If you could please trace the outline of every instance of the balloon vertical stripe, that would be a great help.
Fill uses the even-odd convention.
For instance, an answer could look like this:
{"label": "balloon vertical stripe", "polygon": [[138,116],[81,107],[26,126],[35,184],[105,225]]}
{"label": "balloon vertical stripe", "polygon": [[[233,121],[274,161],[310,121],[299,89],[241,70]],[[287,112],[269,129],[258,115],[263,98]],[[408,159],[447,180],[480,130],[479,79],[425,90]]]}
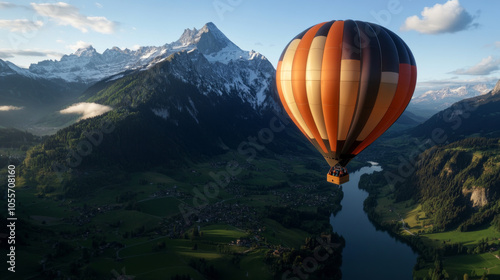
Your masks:
{"label": "balloon vertical stripe", "polygon": [[317,31],[324,23],[313,26],[307,31],[302,38],[297,47],[297,49],[293,58],[292,67],[292,88],[294,97],[300,114],[304,120],[305,124],[324,153],[328,153],[327,149],[320,136],[318,128],[317,128],[311,111],[309,107],[309,103],[307,95],[306,78],[307,66],[307,62],[313,40]]}
{"label": "balloon vertical stripe", "polygon": [[340,79],[340,75],[342,51],[342,43],[343,37],[344,21],[335,21],[331,26],[326,39],[323,57],[321,77],[321,92],[322,106],[331,152],[337,152],[337,137],[339,128],[339,113]]}
{"label": "balloon vertical stripe", "polygon": [[355,22],[358,27],[358,33],[360,49],[360,54],[361,72],[358,93],[357,103],[347,138],[341,153],[348,153],[349,149],[354,143],[367,121],[372,111],[377,98],[381,80],[381,59],[379,42],[376,35],[368,24],[361,22]]}

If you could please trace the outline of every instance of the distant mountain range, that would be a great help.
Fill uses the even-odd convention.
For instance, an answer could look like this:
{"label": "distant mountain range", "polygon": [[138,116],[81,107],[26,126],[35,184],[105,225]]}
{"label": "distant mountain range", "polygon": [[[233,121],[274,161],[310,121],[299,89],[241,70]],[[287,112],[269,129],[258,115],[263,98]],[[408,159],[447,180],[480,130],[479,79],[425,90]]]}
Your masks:
{"label": "distant mountain range", "polygon": [[437,90],[429,90],[419,96],[414,97],[409,104],[409,110],[422,115],[427,115],[429,116],[439,111],[447,108],[457,102],[464,99],[486,94],[493,88],[494,84],[469,84],[456,87],[447,87]]}
{"label": "distant mountain range", "polygon": [[487,93],[474,97],[462,100],[453,104],[448,108],[439,112],[422,124],[414,128],[411,133],[414,137],[429,137],[432,131],[437,128],[441,129],[447,137],[449,142],[463,139],[472,136],[495,137],[500,137],[500,107],[500,80],[494,88]]}
{"label": "distant mountain range", "polygon": [[29,69],[23,69],[9,62],[0,61],[0,76],[16,74],[39,79],[60,79],[71,82],[90,84],[126,70],[144,69],[162,61],[172,54],[181,51],[191,51],[195,48],[204,55],[210,61],[214,62],[229,63],[230,61],[258,59],[263,59],[262,55],[253,51],[243,51],[233,43],[212,23],[208,23],[200,29],[186,29],[179,40],[156,47],[152,46],[140,47],[136,50],[122,49],[115,47],[105,50],[101,55],[91,46],[79,49],[73,54],[65,55],[59,60],[46,60],[30,65]]}

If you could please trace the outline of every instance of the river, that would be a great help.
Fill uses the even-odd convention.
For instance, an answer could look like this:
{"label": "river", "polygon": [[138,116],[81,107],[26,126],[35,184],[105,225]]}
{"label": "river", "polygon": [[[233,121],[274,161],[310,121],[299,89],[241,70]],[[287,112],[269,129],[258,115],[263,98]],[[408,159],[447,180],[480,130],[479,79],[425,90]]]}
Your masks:
{"label": "river", "polygon": [[373,165],[370,167],[363,167],[358,171],[350,174],[350,181],[342,186],[344,194],[342,202],[342,209],[336,216],[332,216],[330,220],[333,230],[341,235],[345,238],[346,244],[342,254],[342,259],[343,263],[341,268],[343,276],[342,280],[379,279],[396,279],[401,280],[408,279],[412,279],[412,270],[416,262],[417,254],[407,245],[398,241],[386,232],[377,230],[369,220],[363,209],[363,202],[368,196],[367,192],[358,188],[360,176],[364,174],[369,174],[383,170],[379,165]]}

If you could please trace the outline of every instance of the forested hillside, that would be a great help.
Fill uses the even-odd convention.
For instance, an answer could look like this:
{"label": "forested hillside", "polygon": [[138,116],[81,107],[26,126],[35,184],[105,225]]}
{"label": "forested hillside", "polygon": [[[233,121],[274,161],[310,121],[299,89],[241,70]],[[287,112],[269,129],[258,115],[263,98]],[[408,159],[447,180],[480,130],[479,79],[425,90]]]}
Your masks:
{"label": "forested hillside", "polygon": [[416,166],[416,171],[403,183],[396,187],[396,201],[406,200],[410,195],[422,203],[422,209],[431,216],[435,230],[449,229],[457,226],[462,231],[472,230],[493,220],[494,216],[499,214],[500,206],[499,200],[500,196],[500,138],[469,138],[441,147],[434,147],[421,154]]}
{"label": "forested hillside", "polygon": [[31,134],[27,132],[12,128],[0,128],[0,148],[20,148],[24,146],[27,149],[28,146],[41,140],[40,138]]}

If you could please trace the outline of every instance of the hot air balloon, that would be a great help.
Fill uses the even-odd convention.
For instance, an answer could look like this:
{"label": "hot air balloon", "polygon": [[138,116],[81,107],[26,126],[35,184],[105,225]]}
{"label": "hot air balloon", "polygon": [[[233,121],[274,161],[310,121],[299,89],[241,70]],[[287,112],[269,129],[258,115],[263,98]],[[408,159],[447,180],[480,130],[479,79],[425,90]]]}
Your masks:
{"label": "hot air balloon", "polygon": [[327,181],[340,185],[350,180],[345,167],[351,160],[384,133],[401,115],[410,101],[416,84],[416,63],[410,50],[401,38],[391,31],[379,25],[362,21],[346,20],[319,23],[307,29],[293,38],[285,48],[278,62],[276,74],[277,88],[282,105],[289,116],[300,130],[322,155],[331,167],[327,175]]}

